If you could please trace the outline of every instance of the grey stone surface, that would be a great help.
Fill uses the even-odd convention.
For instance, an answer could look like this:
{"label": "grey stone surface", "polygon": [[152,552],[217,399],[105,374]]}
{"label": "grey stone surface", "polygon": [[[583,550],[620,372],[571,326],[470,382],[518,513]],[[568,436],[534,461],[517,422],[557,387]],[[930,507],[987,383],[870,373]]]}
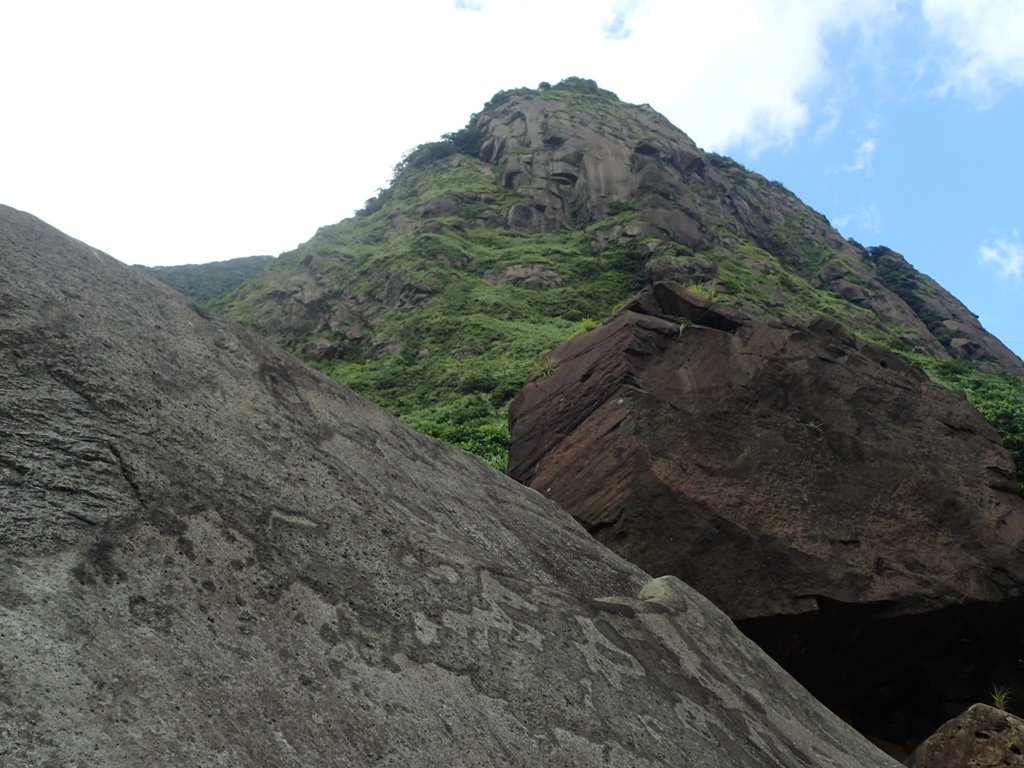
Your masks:
{"label": "grey stone surface", "polygon": [[896,766],[813,699],[701,597],[677,584],[673,606],[635,599],[649,577],[598,545],[561,509],[467,455],[409,431],[386,413],[302,365],[245,328],[216,319],[155,281],[19,212],[0,208],[0,766],[141,766]]}

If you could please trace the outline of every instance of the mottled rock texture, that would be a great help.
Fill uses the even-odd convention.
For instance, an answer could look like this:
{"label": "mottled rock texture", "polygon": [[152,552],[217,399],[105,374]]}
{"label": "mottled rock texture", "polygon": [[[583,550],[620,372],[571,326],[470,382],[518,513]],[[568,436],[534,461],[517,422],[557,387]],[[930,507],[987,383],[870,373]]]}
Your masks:
{"label": "mottled rock texture", "polygon": [[1024,766],[1024,720],[998,709],[982,704],[976,704],[959,716],[946,723],[934,734],[918,747],[905,764],[910,768],[1007,768],[1013,766]]}
{"label": "mottled rock texture", "polygon": [[[821,320],[803,328],[766,324],[710,303],[669,282],[642,293],[611,321],[555,350],[547,375],[536,375],[512,404],[510,474],[565,506],[602,542],[651,573],[673,573],[705,594],[818,695],[868,728],[890,728],[884,736],[903,741],[915,731],[924,735],[984,692],[985,668],[1019,639],[1024,581],[1024,501],[1018,493],[1012,460],[989,424],[960,395],[941,388],[897,355],[860,342],[832,321]],[[877,715],[909,705],[917,722],[898,727],[875,724]],[[879,702],[879,689],[909,675],[914,694]]]}
{"label": "mottled rock texture", "polygon": [[0,206],[0,759],[2,766],[559,766],[895,766],[814,700],[696,592],[674,582],[667,601],[637,599],[649,577],[596,543],[556,505],[458,451],[423,437],[241,327],[215,318],[164,286],[29,216]]}

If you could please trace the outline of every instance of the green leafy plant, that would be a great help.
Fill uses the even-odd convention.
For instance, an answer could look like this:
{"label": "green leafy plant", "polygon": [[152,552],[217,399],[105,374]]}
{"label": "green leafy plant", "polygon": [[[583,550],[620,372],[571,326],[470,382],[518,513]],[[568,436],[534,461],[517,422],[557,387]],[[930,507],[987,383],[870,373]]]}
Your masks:
{"label": "green leafy plant", "polygon": [[1024,380],[1010,375],[986,369],[982,364],[965,361],[936,360],[919,355],[906,355],[922,367],[934,381],[949,389],[962,392],[976,409],[995,428],[1015,462],[1018,480],[1024,484]]}
{"label": "green leafy plant", "polygon": [[993,707],[1000,710],[1006,711],[1012,697],[1009,689],[1002,686],[993,685],[990,694]]}
{"label": "green leafy plant", "polygon": [[589,317],[584,317],[580,322],[578,328],[571,334],[570,339],[584,334],[594,329],[601,323]]}
{"label": "green leafy plant", "polygon": [[253,277],[274,263],[275,258],[271,256],[252,256],[203,264],[153,267],[136,266],[193,300],[200,303],[206,302],[225,293]]}
{"label": "green leafy plant", "polygon": [[[496,466],[504,466],[508,406],[529,376],[549,376],[556,366],[548,351],[625,307],[652,275],[651,262],[661,258],[695,295],[712,303],[727,295],[730,304],[754,317],[799,322],[816,316],[832,318],[864,340],[903,349],[913,332],[893,325],[820,285],[821,263],[838,259],[836,239],[821,236],[821,218],[785,190],[724,157],[706,156],[713,173],[691,189],[692,215],[706,232],[699,245],[649,235],[650,202],[642,194],[608,204],[610,216],[578,218],[553,229],[510,226],[509,212],[531,202],[526,187],[508,183],[501,166],[481,159],[490,119],[520,124],[527,113],[517,99],[543,99],[546,114],[602,130],[631,144],[653,140],[648,109],[624,104],[589,80],[570,77],[554,86],[499,92],[465,128],[414,149],[396,166],[394,178],[357,216],[319,230],[311,240],[243,284],[210,302],[211,309],[260,328],[276,341],[422,431],[477,453]],[[1024,465],[1024,401],[1018,397],[1023,383],[977,377],[974,372],[936,372],[949,387],[961,388],[998,430],[1020,466]],[[912,305],[922,313],[932,305],[931,283],[911,267],[877,251],[878,275],[904,291],[930,300]],[[540,287],[515,278],[525,267],[555,276]],[[756,226],[735,217],[736,200],[755,212]],[[506,150],[510,156],[536,151],[514,137]]]}
{"label": "green leafy plant", "polygon": [[717,288],[714,283],[695,282],[688,283],[683,287],[690,293],[712,303],[716,301],[718,293]]}
{"label": "green leafy plant", "polygon": [[543,354],[537,361],[534,367],[533,372],[536,377],[547,377],[554,371],[557,366],[557,364],[550,354]]}

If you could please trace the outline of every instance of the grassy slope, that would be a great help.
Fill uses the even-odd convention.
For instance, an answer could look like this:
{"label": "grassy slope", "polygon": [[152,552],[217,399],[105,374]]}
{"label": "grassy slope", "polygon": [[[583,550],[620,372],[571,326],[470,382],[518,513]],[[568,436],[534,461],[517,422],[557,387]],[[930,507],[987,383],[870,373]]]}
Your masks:
{"label": "grassy slope", "polygon": [[[468,158],[451,168],[407,168],[383,209],[322,229],[314,239],[286,258],[277,270],[212,303],[221,312],[253,323],[252,301],[310,254],[335,272],[329,279],[371,302],[383,275],[401,274],[405,282],[429,286],[435,293],[413,311],[380,305],[377,326],[342,358],[313,364],[399,416],[406,423],[476,454],[500,469],[507,463],[507,407],[541,356],[573,334],[591,326],[588,319],[609,316],[615,305],[641,288],[646,277],[639,243],[615,243],[597,250],[592,245],[603,231],[612,229],[630,217],[629,211],[582,230],[530,234],[501,226],[465,226],[491,204],[478,202],[481,196],[503,198],[511,194],[496,184],[490,167]],[[462,199],[458,216],[440,218],[440,231],[425,231],[420,227],[404,234],[394,234],[396,219],[415,216],[417,208],[447,193]],[[508,282],[496,286],[492,278],[509,265],[542,265],[567,279],[563,285],[528,289]],[[307,339],[276,338],[300,353]],[[383,344],[402,351],[378,357]]]}

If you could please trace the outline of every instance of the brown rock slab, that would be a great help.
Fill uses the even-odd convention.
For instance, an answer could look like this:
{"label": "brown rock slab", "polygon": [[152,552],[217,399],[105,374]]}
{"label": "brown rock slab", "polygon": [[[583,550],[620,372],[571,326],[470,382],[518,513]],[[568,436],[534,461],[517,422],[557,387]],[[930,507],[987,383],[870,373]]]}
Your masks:
{"label": "brown rock slab", "polygon": [[[828,319],[798,328],[761,323],[709,303],[668,282],[640,294],[616,318],[554,350],[550,375],[533,378],[512,404],[510,474],[565,506],[596,538],[649,572],[675,575],[709,597],[811,690],[855,720],[896,742],[925,735],[963,706],[963,697],[932,657],[953,669],[980,671],[1019,638],[1024,566],[1024,502],[1013,483],[1014,465],[995,432],[961,395],[942,389],[896,354],[861,343]],[[904,692],[880,703],[875,697],[892,682],[924,673],[927,662],[930,676],[919,704],[898,728],[885,719],[909,700]]]}
{"label": "brown rock slab", "polygon": [[1024,766],[1024,720],[1001,710],[982,704],[975,704],[962,714],[946,723],[916,749],[906,763],[909,768],[1006,768],[1012,766]]}

